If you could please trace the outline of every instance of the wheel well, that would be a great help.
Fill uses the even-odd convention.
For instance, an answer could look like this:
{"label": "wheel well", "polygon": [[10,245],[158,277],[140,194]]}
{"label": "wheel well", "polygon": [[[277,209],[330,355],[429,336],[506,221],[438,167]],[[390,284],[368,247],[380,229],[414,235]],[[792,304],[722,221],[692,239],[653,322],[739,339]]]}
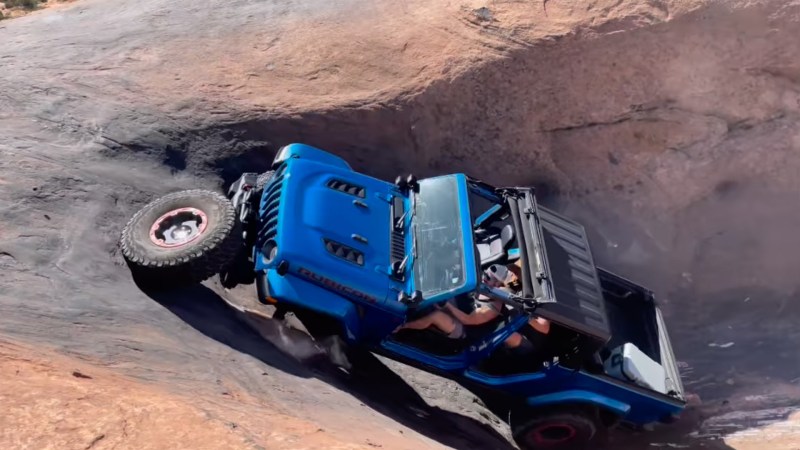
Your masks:
{"label": "wheel well", "polygon": [[586,403],[576,403],[578,402],[559,405],[550,404],[537,407],[533,407],[525,405],[519,405],[510,409],[509,414],[509,423],[512,416],[527,415],[532,415],[540,412],[553,413],[559,413],[584,414],[594,419],[600,424],[608,428],[614,427],[620,422],[621,418],[617,413],[597,405]]}
{"label": "wheel well", "polygon": [[[556,445],[552,448],[574,448],[574,444],[583,445],[590,443],[602,447],[608,438],[608,426],[603,419],[598,406],[582,403],[571,403],[559,405],[545,405],[538,407],[512,411],[509,418],[511,429],[515,442],[523,449],[541,448],[535,443],[531,444],[528,432],[534,428],[539,429],[551,426],[568,426],[574,434],[583,425],[584,434],[578,434],[576,438],[579,441],[567,443],[567,447]],[[577,435],[572,434],[566,439],[571,439]],[[587,421],[592,425],[589,429]],[[549,421],[553,425],[548,425]]]}
{"label": "wheel well", "polygon": [[287,309],[287,312],[292,312],[300,321],[312,336],[316,339],[334,335],[342,335],[344,330],[341,321],[334,317],[315,311],[305,308],[293,306]]}
{"label": "wheel well", "polygon": [[620,423],[621,419],[620,415],[614,412],[604,408],[600,407],[596,407],[600,422],[608,428],[612,428],[616,426]]}

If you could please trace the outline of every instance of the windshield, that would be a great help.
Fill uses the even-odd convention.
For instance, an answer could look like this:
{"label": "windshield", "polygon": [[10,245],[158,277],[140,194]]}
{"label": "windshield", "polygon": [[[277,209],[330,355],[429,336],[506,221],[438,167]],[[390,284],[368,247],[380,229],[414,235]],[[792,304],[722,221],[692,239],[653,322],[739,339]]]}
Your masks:
{"label": "windshield", "polygon": [[415,289],[421,291],[424,298],[429,298],[437,294],[459,288],[465,285],[464,256],[464,241],[462,232],[457,178],[453,176],[447,176],[421,180],[419,184],[419,192],[415,195],[413,224],[416,255],[414,266]]}

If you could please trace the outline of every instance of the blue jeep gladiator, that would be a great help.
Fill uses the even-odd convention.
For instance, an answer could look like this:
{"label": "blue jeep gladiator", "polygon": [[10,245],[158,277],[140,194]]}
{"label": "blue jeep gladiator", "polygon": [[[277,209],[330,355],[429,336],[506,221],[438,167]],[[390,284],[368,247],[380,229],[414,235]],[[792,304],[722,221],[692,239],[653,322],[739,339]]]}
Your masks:
{"label": "blue jeep gladiator", "polygon": [[[266,174],[246,173],[230,187],[227,196],[203,189],[172,193],[148,204],[129,221],[121,236],[121,250],[138,284],[149,289],[199,282],[219,273],[222,284],[254,283],[260,303],[275,305],[277,315],[292,311],[314,336],[337,335],[349,347],[367,350],[454,380],[490,403],[504,405],[515,441],[522,449],[585,448],[598,444],[610,427],[620,423],[639,427],[674,420],[685,407],[683,386],[662,315],[651,291],[595,265],[583,226],[537,203],[532,187],[497,188],[460,173],[418,180],[410,175],[389,183],[355,172],[342,158],[307,145],[293,144],[281,148]],[[428,330],[394,332],[399,325],[434,311],[445,302],[470,303],[478,294],[503,303],[506,313],[487,326],[474,327],[458,342]],[[525,327],[533,316],[548,320],[552,329],[524,359],[502,351],[504,340]],[[516,264],[520,269],[518,292],[488,285],[482,273],[493,264]]]}

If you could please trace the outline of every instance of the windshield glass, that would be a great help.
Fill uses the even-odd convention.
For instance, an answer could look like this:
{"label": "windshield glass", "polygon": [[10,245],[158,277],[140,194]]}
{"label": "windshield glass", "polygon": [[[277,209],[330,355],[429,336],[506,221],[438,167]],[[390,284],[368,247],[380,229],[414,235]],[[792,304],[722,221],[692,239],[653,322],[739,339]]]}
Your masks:
{"label": "windshield glass", "polygon": [[464,260],[464,242],[461,225],[457,180],[453,175],[422,180],[419,183],[419,192],[415,195],[413,227],[416,250],[416,260],[414,264],[415,289],[421,291],[424,298],[429,298],[437,294],[462,287],[465,283]]}

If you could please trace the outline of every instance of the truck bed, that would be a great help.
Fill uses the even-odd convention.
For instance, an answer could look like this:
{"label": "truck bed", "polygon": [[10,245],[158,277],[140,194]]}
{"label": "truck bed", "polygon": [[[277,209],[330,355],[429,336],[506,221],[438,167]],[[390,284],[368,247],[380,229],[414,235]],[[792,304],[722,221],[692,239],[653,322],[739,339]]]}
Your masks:
{"label": "truck bed", "polygon": [[632,343],[648,357],[663,367],[666,379],[667,393],[674,394],[683,399],[683,388],[665,324],[652,293],[645,288],[598,267],[598,275],[603,291],[607,316],[613,336],[600,351],[600,357],[604,360],[609,356],[612,350],[627,343]]}
{"label": "truck bed", "polygon": [[611,349],[627,343],[632,343],[654,361],[661,363],[661,358],[654,296],[647,290],[605,270],[598,268],[598,275],[602,286],[606,309],[612,332],[612,336],[606,347]]}

